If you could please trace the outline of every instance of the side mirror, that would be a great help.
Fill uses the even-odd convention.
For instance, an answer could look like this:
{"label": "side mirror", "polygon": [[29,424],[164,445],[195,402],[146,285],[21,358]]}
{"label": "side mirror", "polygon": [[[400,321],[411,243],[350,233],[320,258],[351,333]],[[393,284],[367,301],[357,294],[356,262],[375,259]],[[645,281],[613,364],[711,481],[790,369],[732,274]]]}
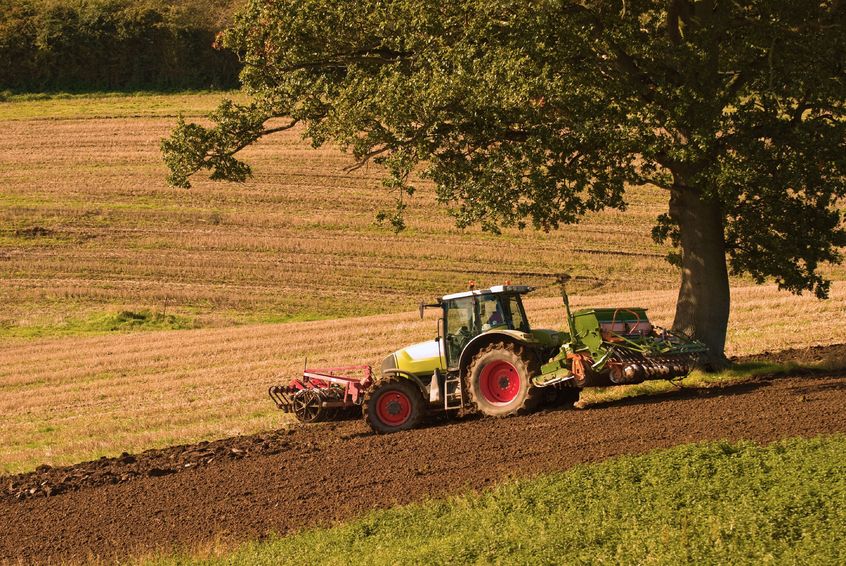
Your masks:
{"label": "side mirror", "polygon": [[428,304],[422,301],[419,305],[419,313],[421,320],[424,318],[424,312],[426,308],[439,308],[439,310],[442,306],[440,302],[433,304]]}

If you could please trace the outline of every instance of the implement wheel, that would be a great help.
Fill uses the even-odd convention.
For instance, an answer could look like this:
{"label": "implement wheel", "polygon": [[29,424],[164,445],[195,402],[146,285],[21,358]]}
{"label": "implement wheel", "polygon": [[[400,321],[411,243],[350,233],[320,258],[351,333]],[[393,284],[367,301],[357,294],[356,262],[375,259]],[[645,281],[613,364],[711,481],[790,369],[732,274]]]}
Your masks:
{"label": "implement wheel", "polygon": [[293,411],[298,420],[304,423],[311,423],[318,422],[323,419],[325,415],[325,411],[321,405],[322,401],[322,397],[318,391],[313,389],[303,389],[294,394],[292,401],[292,405]]}
{"label": "implement wheel", "polygon": [[535,408],[540,400],[540,391],[530,383],[530,377],[537,372],[537,363],[534,356],[524,348],[511,343],[498,342],[489,345],[478,352],[473,358],[468,369],[468,387],[471,399],[480,412],[489,416],[504,416],[527,413]]}
{"label": "implement wheel", "polygon": [[373,430],[378,433],[390,433],[413,428],[419,424],[425,414],[425,405],[423,397],[418,387],[408,379],[397,377],[389,377],[381,380],[367,392],[364,403],[364,416],[366,421]]}

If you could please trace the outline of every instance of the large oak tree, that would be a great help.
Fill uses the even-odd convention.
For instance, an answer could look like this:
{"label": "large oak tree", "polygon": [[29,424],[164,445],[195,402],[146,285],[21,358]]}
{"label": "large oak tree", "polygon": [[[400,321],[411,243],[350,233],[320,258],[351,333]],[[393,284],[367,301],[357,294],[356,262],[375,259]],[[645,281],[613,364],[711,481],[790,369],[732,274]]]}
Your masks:
{"label": "large oak tree", "polygon": [[[432,180],[461,227],[476,224],[493,231],[508,225],[549,229],[576,222],[583,213],[609,207],[624,209],[626,186],[647,184],[667,191],[668,211],[657,219],[653,238],[674,243],[681,281],[674,327],[708,343],[714,365],[722,364],[730,302],[729,273],[748,273],[759,283],[771,278],[786,290],[826,296],[830,285],[818,271],[822,263],[840,261],[840,247],[846,245],[840,207],[846,191],[846,11],[839,0],[514,0],[250,0],[221,42],[239,54],[245,67],[240,78],[253,101],[245,106],[223,101],[210,128],[181,121],[163,147],[174,185],[188,187],[191,174],[207,168],[215,179],[244,180],[251,171],[235,154],[259,138],[301,122],[315,146],[334,141],[351,152],[357,164],[374,158],[387,166],[386,184],[400,195],[410,193],[409,174],[417,169]],[[402,226],[402,197],[393,223]]]}

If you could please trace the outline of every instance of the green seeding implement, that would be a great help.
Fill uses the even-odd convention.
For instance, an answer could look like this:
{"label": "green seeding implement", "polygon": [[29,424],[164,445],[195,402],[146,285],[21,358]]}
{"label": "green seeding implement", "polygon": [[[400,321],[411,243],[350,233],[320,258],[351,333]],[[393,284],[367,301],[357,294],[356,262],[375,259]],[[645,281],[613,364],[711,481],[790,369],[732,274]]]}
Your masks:
{"label": "green seeding implement", "polygon": [[420,304],[421,318],[428,307],[440,310],[437,338],[398,350],[385,358],[378,376],[367,366],[305,370],[303,375],[288,384],[270,387],[270,395],[279,407],[304,422],[328,420],[360,410],[373,430],[382,434],[416,427],[428,414],[474,410],[490,416],[522,415],[543,403],[574,404],[583,387],[633,384],[648,380],[681,378],[689,374],[707,348],[701,343],[651,324],[643,307],[570,309],[566,288],[566,275],[560,280],[567,321],[566,330],[531,329],[521,299],[532,287],[507,285],[446,295],[433,304]]}

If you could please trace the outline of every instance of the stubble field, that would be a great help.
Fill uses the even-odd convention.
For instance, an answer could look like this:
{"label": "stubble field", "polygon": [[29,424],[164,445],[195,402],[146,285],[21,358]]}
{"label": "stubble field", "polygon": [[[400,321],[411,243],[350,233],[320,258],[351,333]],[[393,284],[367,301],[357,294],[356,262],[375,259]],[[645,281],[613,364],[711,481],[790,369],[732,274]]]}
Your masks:
{"label": "stubble field", "polygon": [[[82,333],[134,327],[184,328],[226,326],[235,323],[297,321],[402,311],[412,308],[418,301],[463,287],[472,278],[485,285],[511,280],[538,285],[551,283],[544,275],[564,271],[586,278],[592,293],[674,288],[678,275],[663,259],[667,249],[652,242],[649,235],[654,218],[666,208],[666,195],[660,190],[631,190],[628,212],[610,211],[589,216],[583,223],[550,233],[509,231],[499,238],[474,229],[459,231],[425,182],[410,204],[407,232],[398,234],[375,223],[376,211],[393,207],[393,196],[380,186],[380,172],[375,166],[346,174],[351,159],[333,147],[314,151],[294,130],[261,142],[245,154],[257,176],[244,185],[213,183],[198,176],[193,189],[186,191],[167,187],[158,144],[174,124],[176,114],[199,115],[213,107],[220,94],[15,101],[0,104],[0,336],[35,336]],[[842,267],[829,273],[842,280]]]}
{"label": "stubble field", "polygon": [[[484,285],[511,281],[542,286],[528,305],[535,326],[560,326],[560,301],[546,274],[566,271],[585,279],[576,287],[576,304],[643,304],[660,324],[670,323],[678,273],[661,259],[667,250],[650,242],[651,221],[666,207],[661,191],[632,190],[627,213],[612,211],[587,217],[582,224],[551,233],[509,231],[499,238],[474,230],[458,231],[425,183],[411,204],[407,231],[398,235],[374,222],[375,210],[393,206],[375,167],[345,174],[350,159],[334,148],[312,150],[294,131],[262,142],[247,155],[257,176],[245,185],[218,184],[199,178],[189,191],[167,188],[158,147],[179,112],[198,116],[214,106],[220,94],[19,100],[0,104],[0,406],[5,422],[0,439],[0,472],[23,471],[41,463],[62,464],[103,455],[269,429],[279,424],[279,416],[263,392],[276,378],[297,374],[306,358],[320,364],[376,362],[390,350],[434,336],[435,320],[418,321],[410,311],[418,301],[461,288],[472,278]],[[846,327],[841,322],[846,293],[842,267],[828,269],[835,282],[830,300],[821,302],[736,280],[728,352],[738,354],[845,341]],[[126,334],[116,330],[161,330]]]}

